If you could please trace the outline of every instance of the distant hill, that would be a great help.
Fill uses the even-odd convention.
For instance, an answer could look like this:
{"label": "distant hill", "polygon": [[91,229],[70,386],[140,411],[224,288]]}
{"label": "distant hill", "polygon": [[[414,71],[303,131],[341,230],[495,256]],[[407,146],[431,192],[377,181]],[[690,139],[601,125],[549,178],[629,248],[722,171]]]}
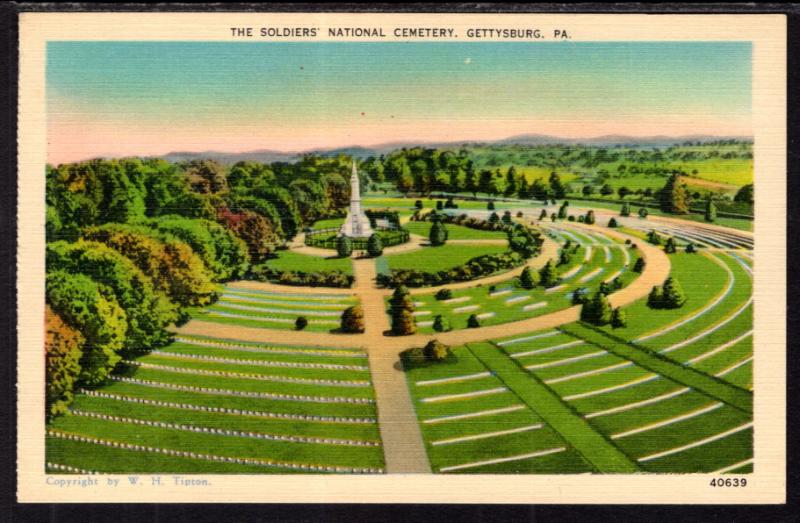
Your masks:
{"label": "distant hill", "polygon": [[436,148],[446,148],[466,146],[517,145],[537,146],[544,145],[582,145],[602,147],[624,146],[633,147],[665,147],[686,142],[706,142],[722,140],[731,140],[750,141],[753,137],[737,136],[716,136],[704,135],[636,137],[619,135],[611,135],[589,138],[566,138],[548,135],[524,134],[493,141],[415,142],[394,142],[367,147],[355,146],[327,149],[317,149],[300,152],[289,152],[266,149],[237,153],[214,151],[191,152],[187,151],[171,152],[160,157],[171,162],[179,162],[200,159],[212,159],[226,165],[231,165],[240,161],[250,161],[259,163],[294,162],[307,155],[329,156],[346,155],[361,159],[388,153],[396,149],[417,147]]}

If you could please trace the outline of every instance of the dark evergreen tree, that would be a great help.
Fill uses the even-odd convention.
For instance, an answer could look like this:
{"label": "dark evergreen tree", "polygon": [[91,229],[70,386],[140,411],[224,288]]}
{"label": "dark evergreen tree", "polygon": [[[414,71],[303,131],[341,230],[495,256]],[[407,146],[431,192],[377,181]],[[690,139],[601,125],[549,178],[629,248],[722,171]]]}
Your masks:
{"label": "dark evergreen tree", "polygon": [[622,328],[627,326],[627,321],[626,312],[620,308],[617,308],[613,310],[611,318],[611,326],[614,328]]}
{"label": "dark evergreen tree", "polygon": [[612,313],[612,309],[606,295],[601,292],[597,292],[593,297],[582,305],[580,316],[581,321],[600,326],[608,324],[611,320]]}
{"label": "dark evergreen tree", "polygon": [[433,329],[437,332],[445,332],[450,330],[450,325],[447,319],[441,315],[437,315],[434,319],[433,325]]}
{"label": "dark evergreen tree", "polygon": [[447,235],[447,231],[444,224],[439,220],[435,220],[432,225],[429,234],[429,241],[431,246],[441,246],[446,243]]}
{"label": "dark evergreen tree", "polygon": [[708,222],[715,222],[717,215],[717,210],[716,206],[710,198],[706,204],[704,219]]}
{"label": "dark evergreen tree", "polygon": [[343,311],[341,317],[341,322],[340,326],[342,332],[351,333],[363,333],[365,329],[364,315],[362,307],[359,304],[348,308]]}
{"label": "dark evergreen tree", "polygon": [[622,206],[620,213],[620,217],[621,216],[625,217],[630,216],[630,205],[628,202],[624,202]]}
{"label": "dark evergreen tree", "polygon": [[661,211],[676,214],[685,214],[689,213],[689,206],[690,202],[689,195],[685,186],[681,182],[679,174],[674,173],[668,180],[664,187],[659,191]]}
{"label": "dark evergreen tree", "polygon": [[353,248],[352,241],[349,237],[343,235],[338,237],[337,236],[336,248],[338,256],[341,258],[349,257],[352,253]]}
{"label": "dark evergreen tree", "polygon": [[539,273],[540,278],[539,279],[541,284],[545,287],[551,287],[557,284],[559,280],[558,273],[555,264],[551,258],[540,270]]}
{"label": "dark evergreen tree", "polygon": [[664,251],[669,254],[673,254],[677,252],[677,246],[674,238],[670,236],[667,240],[666,245],[665,243]]}
{"label": "dark evergreen tree", "polygon": [[611,217],[608,223],[608,227],[611,228],[617,228],[618,226],[618,224],[615,218],[613,217]]}
{"label": "dark evergreen tree", "polygon": [[559,175],[555,171],[550,174],[549,180],[549,184],[551,192],[551,197],[557,199],[563,199],[566,194],[566,190],[560,179]]}
{"label": "dark evergreen tree", "polygon": [[663,286],[663,299],[662,303],[665,308],[678,308],[685,304],[687,299],[679,282],[672,277],[668,277]]}
{"label": "dark evergreen tree", "polygon": [[593,210],[589,210],[586,214],[585,218],[584,223],[591,225],[595,223],[595,215]]}
{"label": "dark evergreen tree", "polygon": [[382,255],[383,251],[383,245],[380,236],[376,234],[372,234],[369,238],[367,244],[367,251],[370,257],[377,257]]}
{"label": "dark evergreen tree", "polygon": [[647,218],[648,214],[649,214],[647,209],[643,207],[638,210],[638,214],[639,218],[643,219]]}
{"label": "dark evergreen tree", "polygon": [[525,267],[520,275],[520,285],[525,289],[533,289],[537,285],[539,278],[539,274],[534,271],[531,267]]}
{"label": "dark evergreen tree", "polygon": [[647,303],[648,307],[655,309],[663,308],[663,293],[661,287],[657,286],[654,286],[649,294],[647,299]]}
{"label": "dark evergreen tree", "polygon": [[480,326],[480,322],[476,314],[471,314],[468,319],[467,323],[467,327],[470,328],[479,328]]}

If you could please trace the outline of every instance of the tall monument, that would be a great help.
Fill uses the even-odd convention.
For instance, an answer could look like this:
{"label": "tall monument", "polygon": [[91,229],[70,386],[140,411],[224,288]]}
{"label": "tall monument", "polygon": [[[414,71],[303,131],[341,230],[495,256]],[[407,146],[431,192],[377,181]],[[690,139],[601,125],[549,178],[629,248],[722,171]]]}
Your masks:
{"label": "tall monument", "polygon": [[350,207],[345,221],[340,230],[340,235],[347,236],[353,238],[366,238],[372,235],[373,233],[369,220],[361,209],[360,184],[355,162],[353,160],[351,179],[351,192]]}

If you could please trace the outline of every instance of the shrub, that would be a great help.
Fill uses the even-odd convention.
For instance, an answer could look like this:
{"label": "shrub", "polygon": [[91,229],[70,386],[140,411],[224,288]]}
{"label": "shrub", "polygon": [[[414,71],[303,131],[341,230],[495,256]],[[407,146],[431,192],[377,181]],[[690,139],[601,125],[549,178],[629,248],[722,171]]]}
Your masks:
{"label": "shrub", "polygon": [[614,309],[611,316],[611,326],[614,328],[621,328],[627,326],[627,320],[625,311],[618,307],[619,308]]}
{"label": "shrub", "polygon": [[437,291],[435,295],[435,299],[440,300],[447,300],[452,298],[452,291],[449,289],[444,288]]}
{"label": "shrub", "polygon": [[533,289],[537,284],[539,280],[539,274],[530,267],[525,267],[522,272],[520,276],[520,284],[523,288],[528,289]]}
{"label": "shrub", "polygon": [[444,202],[440,201],[442,200],[437,200],[436,203],[436,209],[439,210],[443,210],[444,206]]}
{"label": "shrub", "polygon": [[491,223],[495,224],[499,222],[501,220],[496,212],[492,212],[489,217],[488,221]]}
{"label": "shrub", "polygon": [[423,353],[426,360],[434,362],[442,361],[446,359],[450,351],[449,347],[434,339],[428,342],[424,348]]}
{"label": "shrub", "polygon": [[652,244],[655,245],[661,245],[661,238],[655,230],[650,230],[648,233],[647,237],[647,241]]}
{"label": "shrub", "polygon": [[407,335],[412,334],[416,331],[416,327],[413,312],[413,302],[407,288],[401,284],[395,290],[390,300],[391,332],[396,335]]}
{"label": "shrub", "polygon": [[570,252],[567,248],[565,248],[560,251],[559,256],[559,260],[557,264],[559,266],[563,265],[567,265],[571,262],[572,256]]}
{"label": "shrub", "polygon": [[571,300],[573,305],[580,305],[586,303],[588,300],[588,292],[586,288],[582,287],[576,289],[572,294]]}
{"label": "shrub", "polygon": [[551,259],[540,269],[539,274],[540,278],[539,279],[541,284],[546,287],[551,287],[557,284],[559,280],[558,274],[554,263],[552,259]]}
{"label": "shrub", "polygon": [[495,205],[494,201],[489,201],[487,204],[487,210],[494,211],[495,209]]}
{"label": "shrub", "polygon": [[621,216],[625,217],[630,216],[630,205],[628,202],[624,202],[622,206],[620,213],[620,217]]}
{"label": "shrub", "polygon": [[612,314],[612,309],[605,294],[601,292],[597,292],[592,298],[584,303],[581,309],[580,320],[599,326],[608,324],[611,320]]}
{"label": "shrub", "polygon": [[390,274],[378,274],[377,281],[379,285],[386,287],[394,287],[398,285],[404,285],[413,287],[434,286],[444,285],[459,281],[468,281],[520,266],[525,262],[525,258],[517,252],[508,251],[503,253],[482,255],[469,260],[463,265],[435,272],[430,272],[413,269],[392,269]]}
{"label": "shrub", "polygon": [[682,288],[678,281],[672,277],[668,277],[664,284],[662,289],[663,293],[663,307],[672,309],[673,308],[678,308],[685,304],[687,300]]}
{"label": "shrub", "polygon": [[571,222],[575,222],[575,216],[573,215],[569,215],[568,217],[568,221]]}
{"label": "shrub", "polygon": [[354,277],[339,270],[311,272],[293,271],[282,271],[271,269],[265,264],[251,268],[250,278],[260,281],[267,281],[283,285],[296,286],[326,287],[339,288],[348,288],[352,286]]}
{"label": "shrub", "polygon": [[337,237],[336,249],[339,257],[343,258],[351,256],[353,248],[352,245],[352,240],[348,237],[344,235]]}
{"label": "shrub", "polygon": [[706,205],[704,217],[705,221],[710,222],[715,222],[717,215],[717,210],[716,206],[710,198]]}
{"label": "shrub", "polygon": [[416,209],[420,210],[421,209],[423,208],[423,202],[420,200],[416,200],[414,205]]}
{"label": "shrub", "polygon": [[569,202],[568,201],[564,201],[562,205],[560,207],[558,211],[558,218],[563,219],[567,218]]}
{"label": "shrub", "polygon": [[688,243],[685,248],[685,252],[690,254],[698,252],[696,250],[696,249],[695,245],[692,243]]}
{"label": "shrub", "polygon": [[372,257],[377,257],[382,255],[383,251],[383,244],[380,237],[376,234],[372,234],[368,239],[367,248],[368,255]]}
{"label": "shrub", "polygon": [[579,215],[577,219],[579,223],[584,223],[585,221],[585,216],[583,215]]}
{"label": "shrub", "polygon": [[609,219],[608,226],[610,228],[617,228],[618,226],[618,224],[615,218],[613,217]]}
{"label": "shrub", "polygon": [[546,209],[542,209],[539,218],[540,221],[545,219],[547,217],[547,213]]}
{"label": "shrub", "polygon": [[445,244],[447,239],[447,231],[443,223],[437,220],[433,222],[429,234],[429,241],[432,246],[441,246]]}
{"label": "shrub", "polygon": [[590,225],[595,223],[595,215],[593,210],[589,210],[586,214],[585,216],[584,223],[589,224],[591,224]]}
{"label": "shrub", "polygon": [[470,328],[479,328],[480,326],[480,322],[476,314],[471,314],[468,319],[467,323],[467,327]]}
{"label": "shrub", "polygon": [[308,320],[303,316],[298,316],[295,321],[295,329],[299,331],[304,330],[308,324]]}
{"label": "shrub", "polygon": [[365,328],[364,321],[364,316],[362,307],[359,305],[355,305],[344,310],[341,317],[341,331],[349,333],[363,333]]}
{"label": "shrub", "polygon": [[663,307],[663,293],[661,287],[658,286],[654,286],[648,296],[647,301],[647,306],[654,309],[658,309]]}
{"label": "shrub", "polygon": [[552,213],[551,216],[551,220],[552,222],[556,222],[557,220],[557,215],[556,213]]}
{"label": "shrub", "polygon": [[511,225],[512,223],[512,216],[510,211],[506,210],[503,215],[502,218],[502,222],[507,225]]}
{"label": "shrub", "polygon": [[450,325],[447,319],[441,315],[437,315],[434,319],[433,325],[433,329],[438,332],[444,332],[450,330]]}
{"label": "shrub", "polygon": [[524,215],[522,211],[518,211],[516,214],[517,219],[518,218],[522,218]]}
{"label": "shrub", "polygon": [[665,243],[664,251],[669,254],[673,254],[677,252],[677,246],[675,241],[673,237],[669,237],[667,240],[666,245]]}
{"label": "shrub", "polygon": [[638,216],[643,219],[647,218],[648,214],[649,214],[647,209],[643,207],[638,210]]}

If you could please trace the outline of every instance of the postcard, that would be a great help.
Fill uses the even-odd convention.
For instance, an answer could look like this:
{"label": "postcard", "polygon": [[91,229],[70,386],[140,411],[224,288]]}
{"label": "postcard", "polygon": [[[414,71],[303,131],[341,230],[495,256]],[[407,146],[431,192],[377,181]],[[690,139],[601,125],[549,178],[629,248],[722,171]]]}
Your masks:
{"label": "postcard", "polygon": [[22,502],[167,502],[638,503],[703,504],[781,503],[785,500],[786,24],[783,15],[710,15],[315,13],[28,13],[20,17],[18,338],[18,499]]}

